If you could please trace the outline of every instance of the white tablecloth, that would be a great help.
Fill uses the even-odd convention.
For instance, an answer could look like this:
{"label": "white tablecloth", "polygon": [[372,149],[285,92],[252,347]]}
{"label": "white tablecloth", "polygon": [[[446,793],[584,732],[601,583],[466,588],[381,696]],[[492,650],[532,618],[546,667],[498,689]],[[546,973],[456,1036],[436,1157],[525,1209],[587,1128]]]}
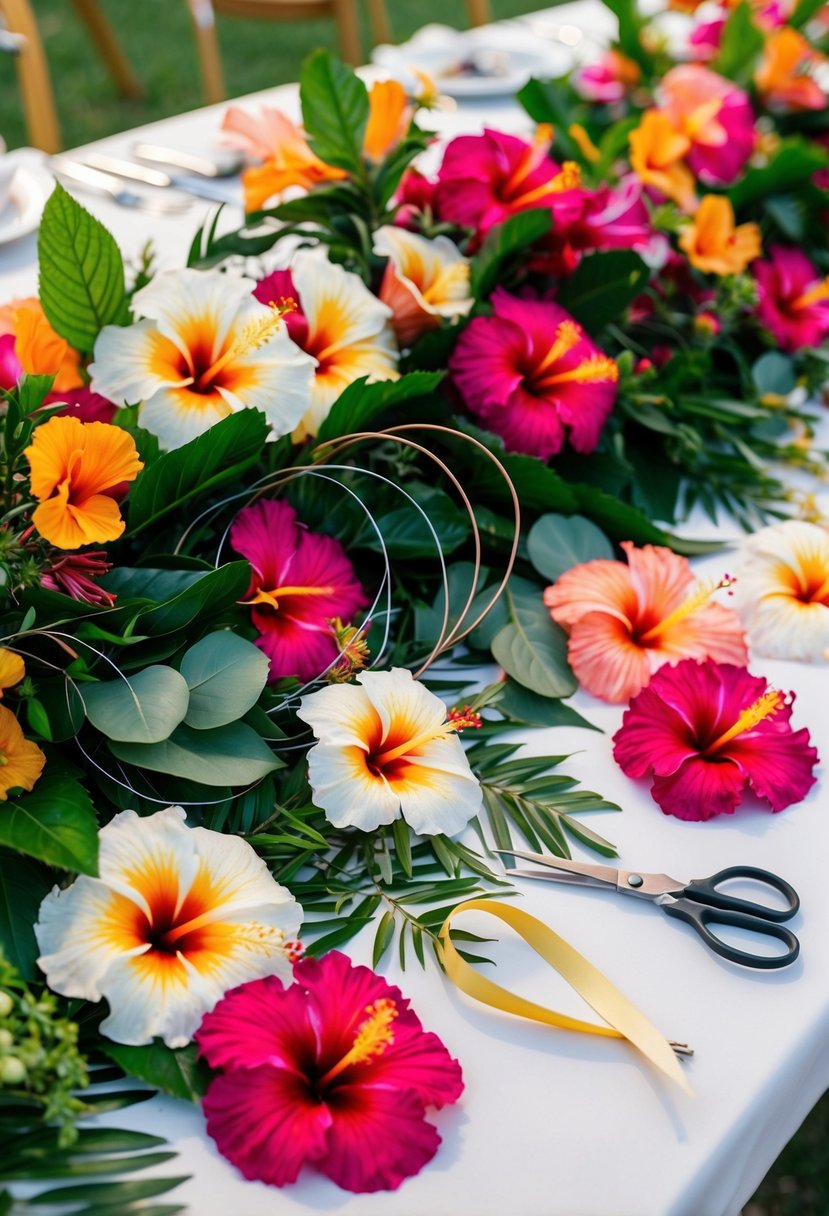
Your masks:
{"label": "white tablecloth", "polygon": [[[434,1162],[393,1194],[351,1196],[307,1170],[298,1186],[279,1191],[243,1181],[206,1138],[199,1110],[165,1097],[110,1117],[110,1122],[150,1130],[169,1139],[182,1158],[156,1172],[194,1175],[172,1196],[194,1216],[255,1216],[330,1211],[346,1216],[708,1216],[734,1216],[829,1083],[829,903],[822,864],[829,850],[822,780],[803,803],[776,815],[754,806],[703,825],[663,817],[644,786],[626,779],[611,760],[611,738],[623,712],[579,693],[573,703],[606,734],[570,729],[527,733],[528,754],[574,752],[564,769],[625,808],[621,815],[592,816],[589,821],[618,845],[622,864],[688,879],[737,863],[773,868],[800,891],[803,909],[791,925],[803,943],[799,962],[779,973],[751,972],[709,954],[691,930],[645,903],[587,890],[526,883],[521,906],[545,920],[607,974],[669,1037],[690,1042],[697,1052],[687,1071],[696,1096],[690,1099],[668,1087],[624,1044],[535,1027],[471,1004],[448,987],[431,961],[424,972],[413,962],[402,975],[393,959],[383,969],[411,998],[426,1027],[437,1032],[463,1065],[467,1088],[459,1104],[434,1116],[444,1142]],[[129,258],[152,236],[162,266],[181,264],[194,229],[210,208],[197,203],[183,219],[154,220],[85,195],[82,201],[108,224]],[[796,690],[795,726],[807,725],[824,757],[829,751],[825,668],[756,660],[752,667],[780,688]],[[577,997],[516,940],[497,948],[499,981],[566,1012],[584,1014]],[[123,154],[137,135],[200,149],[213,145],[224,108],[218,105],[99,142],[100,149]],[[0,301],[36,290],[36,243],[32,236],[0,251]],[[511,102],[493,102],[439,118],[443,130],[479,129],[484,122],[521,131],[527,120]],[[248,108],[266,101],[297,113],[296,91],[283,87],[242,100]],[[699,570],[715,575],[733,566],[732,555],[700,561]],[[349,951],[357,961],[368,961],[371,937],[364,934]]]}

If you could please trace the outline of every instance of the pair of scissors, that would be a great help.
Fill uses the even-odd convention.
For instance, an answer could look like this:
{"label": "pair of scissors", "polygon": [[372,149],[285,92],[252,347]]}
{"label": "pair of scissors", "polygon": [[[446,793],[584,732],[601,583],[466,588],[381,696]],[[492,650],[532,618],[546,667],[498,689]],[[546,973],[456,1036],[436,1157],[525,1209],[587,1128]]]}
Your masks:
{"label": "pair of scissors", "polygon": [[[759,969],[776,969],[793,963],[798,956],[800,945],[795,935],[781,924],[794,916],[801,905],[797,893],[786,881],[769,871],[749,866],[735,866],[724,869],[707,878],[681,882],[666,875],[616,869],[608,866],[582,863],[549,855],[497,848],[496,852],[534,863],[542,869],[506,869],[510,875],[609,889],[650,900],[658,905],[669,915],[690,924],[712,951],[732,962]],[[730,946],[709,929],[712,924],[746,929],[760,936],[775,938],[786,947],[785,953],[757,954]],[[787,902],[783,908],[732,896],[720,890],[720,885],[732,879],[752,880],[781,894]]]}

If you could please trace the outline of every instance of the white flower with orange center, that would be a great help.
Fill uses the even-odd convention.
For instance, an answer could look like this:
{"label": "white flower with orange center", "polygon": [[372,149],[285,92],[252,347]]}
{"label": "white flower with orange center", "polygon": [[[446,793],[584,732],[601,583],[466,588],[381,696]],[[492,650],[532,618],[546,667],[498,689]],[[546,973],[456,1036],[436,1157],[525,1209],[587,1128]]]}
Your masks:
{"label": "white flower with orange center", "polygon": [[111,1012],[101,1025],[102,1034],[126,1045],[144,1045],[158,1035],[173,1049],[189,1042],[203,1017],[229,989],[253,979],[275,974],[287,983],[291,977],[290,946],[302,920],[301,908],[286,889],[277,884],[253,849],[240,838],[185,825],[183,809],[171,807],[142,818],[129,809],[120,813],[100,831],[99,878],[82,875],[66,890],[54,889],[42,902],[35,931],[41,955],[38,961],[51,989],[64,995],[94,1002],[106,997]]}
{"label": "white flower with orange center", "polygon": [[[316,361],[309,405],[295,431],[296,440],[316,435],[331,406],[349,384],[363,377],[376,381],[396,379],[398,355],[394,334],[390,326],[391,310],[370,292],[360,277],[329,261],[324,248],[297,251],[291,262],[290,275],[292,286],[288,293],[296,301],[297,309],[288,314],[289,329],[295,342]],[[256,291],[261,301],[263,283]],[[283,276],[285,272],[278,272],[274,278]]]}
{"label": "white flower with orange center", "polygon": [[829,659],[829,531],[813,523],[789,520],[762,529],[747,539],[742,546],[743,561],[738,569],[733,601],[745,628],[750,648],[755,653],[774,658],[800,660]]}
{"label": "white flower with orange center", "polygon": [[397,668],[382,672],[361,672],[355,684],[329,686],[303,698],[298,716],[310,725],[318,741],[309,754],[309,777],[315,801],[335,827],[353,826],[368,831],[403,817],[417,834],[456,834],[482,807],[482,793],[456,732],[465,723],[455,717],[448,722],[445,704],[406,670]]}
{"label": "white flower with orange center", "polygon": [[314,362],[290,340],[280,307],[270,307],[253,298],[254,281],[236,274],[185,269],[161,273],[133,297],[132,308],[139,320],[129,327],[106,326],[98,337],[89,371],[93,390],[121,405],[140,403],[140,425],[155,434],[166,449],[180,447],[238,409],[250,407],[263,411],[278,437],[291,431],[308,408]]}
{"label": "white flower with orange center", "polygon": [[396,226],[383,226],[375,232],[374,252],[380,256],[388,258],[379,293],[380,298],[392,309],[393,317],[392,324],[401,346],[409,346],[424,332],[439,325],[444,318],[449,320],[466,315],[474,303],[470,291],[470,263],[447,237],[439,236],[431,240]]}

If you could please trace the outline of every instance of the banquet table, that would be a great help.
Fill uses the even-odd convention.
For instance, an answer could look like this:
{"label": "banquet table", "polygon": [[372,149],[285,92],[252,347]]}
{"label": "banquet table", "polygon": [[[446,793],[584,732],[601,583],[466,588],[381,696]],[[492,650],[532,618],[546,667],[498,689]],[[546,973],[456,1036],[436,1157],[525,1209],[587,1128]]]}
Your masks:
{"label": "banquet table", "polygon": [[[666,872],[682,879],[704,876],[732,864],[772,868],[800,892],[802,909],[791,923],[803,946],[796,964],[776,972],[753,971],[728,963],[706,950],[689,927],[668,919],[643,902],[579,888],[519,881],[521,906],[550,925],[605,973],[670,1038],[689,1042],[696,1054],[685,1066],[693,1098],[669,1086],[624,1042],[555,1031],[473,1004],[448,985],[431,959],[423,971],[414,960],[402,972],[395,957],[387,956],[380,969],[409,996],[425,1027],[436,1032],[463,1066],[466,1088],[460,1103],[433,1116],[444,1141],[433,1163],[394,1193],[352,1196],[307,1169],[297,1185],[280,1191],[245,1181],[215,1150],[198,1109],[163,1095],[108,1117],[108,1124],[152,1131],[166,1138],[181,1156],[155,1173],[191,1175],[170,1197],[194,1216],[258,1216],[323,1211],[349,1216],[666,1216],[735,1216],[829,1083],[829,904],[821,858],[829,848],[829,823],[823,822],[823,773],[805,801],[776,815],[748,799],[735,815],[700,824],[663,817],[644,784],[626,778],[612,761],[611,741],[623,711],[579,692],[571,703],[601,731],[566,728],[528,731],[522,738],[526,754],[572,754],[562,769],[621,806],[623,813],[592,816],[589,822],[616,844],[623,867]],[[151,237],[161,268],[182,264],[194,230],[214,208],[200,201],[178,218],[153,218],[81,192],[76,196],[114,232],[129,262]],[[593,1016],[567,986],[507,930],[492,950],[498,982],[574,1016]],[[779,688],[797,692],[793,724],[808,727],[821,754],[829,752],[824,667],[756,659],[751,667]],[[210,107],[102,140],[94,148],[124,156],[136,138],[203,151],[216,147],[224,105]],[[441,136],[493,126],[519,133],[531,127],[514,100],[489,97],[430,117]],[[36,239],[34,233],[0,249],[0,301],[37,290]],[[236,101],[250,111],[266,103],[298,116],[297,87],[283,86]],[[607,11],[589,1],[554,10],[596,32]],[[734,565],[733,548],[694,562],[701,577],[719,576]],[[696,517],[683,526],[696,534],[736,541],[738,529],[724,520],[717,528]],[[373,935],[369,928],[348,947],[356,961],[369,962]],[[240,219],[238,184],[230,182],[225,226]],[[474,912],[463,925],[489,935],[492,922]],[[11,155],[32,166],[41,154],[23,150]],[[580,848],[581,860],[598,859]]]}

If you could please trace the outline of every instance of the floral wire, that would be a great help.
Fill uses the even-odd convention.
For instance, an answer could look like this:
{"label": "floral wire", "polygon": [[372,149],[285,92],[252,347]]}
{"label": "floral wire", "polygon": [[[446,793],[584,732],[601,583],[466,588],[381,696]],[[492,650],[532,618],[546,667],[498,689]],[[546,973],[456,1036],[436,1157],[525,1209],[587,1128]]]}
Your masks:
{"label": "floral wire", "polygon": [[[520,505],[515,487],[504,465],[486,446],[476,439],[462,432],[436,424],[415,424],[403,425],[378,432],[360,432],[343,438],[323,442],[319,447],[331,447],[330,456],[336,456],[343,450],[365,440],[383,438],[405,445],[430,458],[444,473],[456,488],[468,515],[473,532],[475,551],[474,573],[470,590],[458,621],[447,634],[449,607],[448,585],[446,588],[443,623],[438,640],[426,660],[414,674],[416,678],[423,674],[439,655],[466,637],[480,624],[503,593],[513,568],[520,539]],[[447,464],[428,449],[410,439],[402,433],[410,430],[435,432],[462,439],[475,447],[489,458],[503,478],[512,500],[514,523],[513,540],[505,571],[500,583],[486,605],[473,622],[462,629],[463,622],[476,596],[481,564],[481,549],[480,534],[472,505],[462,485]],[[321,460],[329,458],[322,455]]]}

